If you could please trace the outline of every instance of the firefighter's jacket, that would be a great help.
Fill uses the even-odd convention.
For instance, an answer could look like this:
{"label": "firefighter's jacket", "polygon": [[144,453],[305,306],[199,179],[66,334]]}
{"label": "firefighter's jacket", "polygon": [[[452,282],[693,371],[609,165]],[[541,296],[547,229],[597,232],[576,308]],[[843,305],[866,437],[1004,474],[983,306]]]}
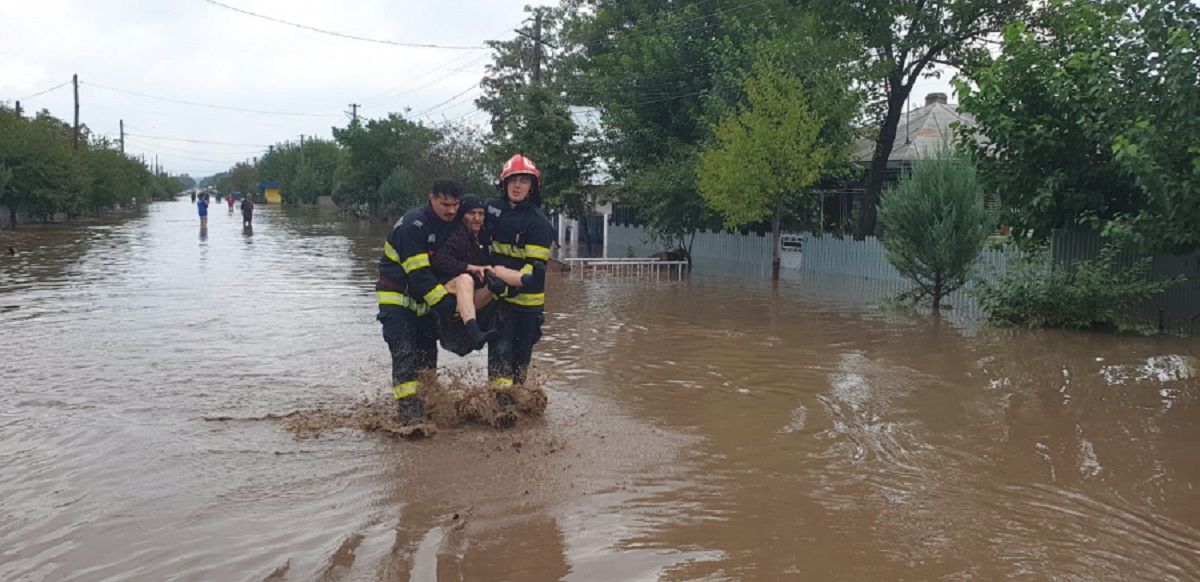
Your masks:
{"label": "firefighter's jacket", "polygon": [[492,237],[490,247],[493,264],[510,268],[530,276],[528,285],[515,289],[504,298],[515,310],[539,312],[544,310],[545,267],[549,260],[550,248],[555,236],[554,229],[540,209],[532,205],[528,199],[514,206],[502,195],[487,202],[485,227]]}
{"label": "firefighter's jacket", "polygon": [[379,278],[376,289],[380,310],[410,309],[420,315],[427,315],[433,308],[445,311],[444,315],[453,316],[456,309],[456,301],[447,300],[448,292],[438,281],[430,268],[432,256],[455,222],[446,222],[437,217],[429,203],[407,212],[394,226],[389,233],[379,265]]}

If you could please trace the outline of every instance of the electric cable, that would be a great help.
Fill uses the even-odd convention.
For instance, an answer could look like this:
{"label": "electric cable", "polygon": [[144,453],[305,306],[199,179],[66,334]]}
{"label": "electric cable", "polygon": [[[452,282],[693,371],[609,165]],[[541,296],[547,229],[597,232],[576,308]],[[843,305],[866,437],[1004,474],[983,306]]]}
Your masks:
{"label": "electric cable", "polygon": [[243,14],[289,26],[346,39],[411,48],[425,48],[455,50],[475,50],[487,47],[477,46],[452,46],[431,44],[411,43],[400,42],[383,39],[376,39],[332,31],[296,23],[242,9],[212,0],[203,0],[204,2]]}

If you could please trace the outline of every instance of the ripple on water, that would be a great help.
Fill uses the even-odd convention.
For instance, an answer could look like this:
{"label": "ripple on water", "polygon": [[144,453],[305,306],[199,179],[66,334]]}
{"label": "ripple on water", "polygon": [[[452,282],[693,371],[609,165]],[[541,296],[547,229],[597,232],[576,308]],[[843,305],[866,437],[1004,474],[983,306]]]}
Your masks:
{"label": "ripple on water", "polygon": [[1003,527],[994,536],[994,541],[1011,568],[1010,575],[1029,575],[1066,580],[1194,580],[1200,577],[1200,531],[1156,513],[1145,506],[1132,504],[1118,497],[1090,494],[1082,490],[1044,485],[1014,485],[999,487],[985,502],[995,510]]}

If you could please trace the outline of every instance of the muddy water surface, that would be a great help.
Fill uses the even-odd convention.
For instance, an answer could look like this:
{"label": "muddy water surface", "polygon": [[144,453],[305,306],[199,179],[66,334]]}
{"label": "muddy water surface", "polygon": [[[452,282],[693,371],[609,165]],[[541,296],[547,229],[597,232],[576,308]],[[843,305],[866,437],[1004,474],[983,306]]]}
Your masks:
{"label": "muddy water surface", "polygon": [[[203,234],[189,201],[157,203],[140,216],[64,227],[30,227],[0,234],[19,254],[0,258],[0,580],[1192,580],[1200,578],[1200,416],[1195,343],[1191,340],[978,330],[878,312],[834,290],[845,281],[747,282],[716,272],[696,272],[681,284],[550,276],[546,335],[534,364],[550,402],[544,416],[502,431],[480,426],[447,427],[419,443],[337,425],[299,438],[280,417],[296,411],[345,411],[386,398],[388,361],[375,316],[371,281],[386,225],[309,212],[262,208],[253,233],[242,232],[239,216],[213,212]],[[461,359],[443,352],[443,368],[458,381],[482,380],[483,355]]]}

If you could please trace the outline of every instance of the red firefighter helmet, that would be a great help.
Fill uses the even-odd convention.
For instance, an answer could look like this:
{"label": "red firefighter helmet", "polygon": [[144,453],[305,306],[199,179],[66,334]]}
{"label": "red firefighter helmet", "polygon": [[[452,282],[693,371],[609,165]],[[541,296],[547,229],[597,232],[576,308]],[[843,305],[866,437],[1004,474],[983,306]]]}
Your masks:
{"label": "red firefighter helmet", "polygon": [[540,187],[540,173],[532,161],[523,155],[517,154],[512,157],[504,164],[500,179],[502,185],[509,176],[520,174],[527,174],[533,176],[536,187]]}

